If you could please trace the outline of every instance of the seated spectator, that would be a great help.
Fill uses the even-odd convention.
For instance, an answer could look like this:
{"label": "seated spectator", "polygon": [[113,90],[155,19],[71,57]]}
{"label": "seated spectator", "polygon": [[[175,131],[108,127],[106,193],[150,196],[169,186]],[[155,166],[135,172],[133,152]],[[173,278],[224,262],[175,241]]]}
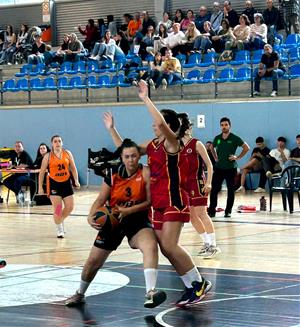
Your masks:
{"label": "seated spectator", "polygon": [[208,21],[207,20],[204,24],[204,28],[205,32],[196,38],[195,42],[194,43],[194,50],[199,51],[202,53],[207,53],[207,51],[211,49],[212,45],[212,37],[216,35],[216,34],[212,28],[211,27],[211,23]]}
{"label": "seated spectator", "polygon": [[[8,189],[14,192],[17,198],[17,202],[24,203],[24,195],[21,190],[23,185],[30,184],[30,176],[27,174],[20,173],[16,173],[9,176],[10,177],[6,177],[3,183]],[[16,141],[14,148],[15,152],[12,158],[12,164],[14,168],[21,169],[25,169],[33,166],[33,162],[29,154],[24,150],[23,145],[21,141]]]}
{"label": "seated spectator", "polygon": [[277,52],[273,51],[272,45],[266,44],[264,47],[264,53],[261,58],[259,65],[258,70],[255,77],[254,95],[259,96],[260,94],[260,81],[262,77],[272,77],[273,87],[272,91],[270,96],[275,97],[277,96],[278,88],[278,77],[283,76],[285,71],[285,68],[282,63]]}
{"label": "seated spectator", "polygon": [[[114,58],[116,53],[116,48],[117,46],[115,41],[112,37],[111,39],[111,34],[109,30],[106,30],[104,37],[103,42],[99,43],[99,42],[96,43],[89,59],[101,61],[101,60],[105,60],[109,59],[114,62]],[[119,47],[118,52],[119,55],[121,50],[123,55],[124,54],[122,50]]]}
{"label": "seated spectator", "polygon": [[275,40],[275,34],[278,28],[280,16],[279,10],[274,6],[273,5],[273,0],[268,0],[266,1],[267,5],[267,9],[263,11],[263,16],[265,23],[266,24],[268,28],[268,32],[267,39],[268,43],[272,45],[273,47]]}
{"label": "seated spectator", "polygon": [[126,13],[123,16],[123,23],[120,27],[119,30],[124,31],[122,32],[127,32],[129,22],[132,20],[132,16],[130,14]]}
{"label": "seated spectator", "polygon": [[170,16],[168,12],[164,12],[163,14],[163,18],[161,22],[160,20],[158,24],[157,25],[157,32],[159,32],[159,28],[160,24],[164,24],[166,26],[167,30],[168,33],[173,31],[172,30],[173,23],[170,19]]}
{"label": "seated spectator", "polygon": [[281,2],[283,6],[284,10],[286,33],[287,35],[292,33],[291,27],[292,28],[293,27],[295,35],[300,33],[300,28],[299,17],[300,9],[299,0],[282,0]]}
{"label": "seated spectator", "polygon": [[168,40],[168,36],[167,29],[166,25],[161,23],[159,26],[159,30],[158,34],[154,36],[154,46],[152,47],[147,47],[146,50],[149,53],[154,54],[158,52],[160,52],[164,57],[165,51],[167,48]]}
{"label": "seated spectator", "polygon": [[225,45],[225,49],[228,50],[236,48],[239,50],[244,50],[245,46],[248,47],[249,40],[250,36],[250,23],[248,18],[246,15],[242,14],[239,19],[239,25],[236,26],[233,30],[233,40],[231,41],[227,41]]}
{"label": "seated spectator", "polygon": [[186,17],[181,21],[180,26],[180,30],[184,32],[186,32],[187,29],[190,22],[194,22],[195,19],[193,10],[188,10],[186,14]]}
{"label": "seated spectator", "polygon": [[253,150],[250,158],[248,162],[240,169],[242,169],[241,182],[241,186],[235,191],[238,192],[244,192],[245,190],[246,175],[251,172],[259,172],[260,174],[259,187],[253,191],[257,193],[264,192],[265,192],[265,188],[266,180],[267,180],[265,172],[263,168],[262,160],[268,156],[270,152],[270,149],[265,145],[263,137],[257,137],[255,143],[256,141],[256,146]]}
{"label": "seated spectator", "polygon": [[69,37],[68,47],[65,51],[64,57],[64,61],[79,61],[80,59],[80,54],[83,48],[83,47],[82,43],[78,40],[77,36],[75,33],[71,33]]}
{"label": "seated spectator", "polygon": [[129,42],[133,42],[133,40],[138,32],[141,31],[142,27],[142,22],[140,18],[140,13],[138,12],[137,11],[134,15],[133,19],[130,20],[127,27],[127,33],[126,31],[127,37]]}
{"label": "seated spectator", "polygon": [[16,51],[16,35],[13,31],[13,29],[12,25],[7,25],[5,35],[6,39],[5,44],[5,48],[0,58],[0,64],[7,64],[11,65],[14,52]]}
{"label": "seated spectator", "polygon": [[34,162],[33,163],[33,168],[36,169],[40,169],[43,158],[45,154],[50,152],[51,151],[49,147],[44,143],[41,143],[38,148],[36,158]]}
{"label": "seated spectator", "polygon": [[191,52],[194,48],[194,45],[196,38],[200,36],[200,33],[196,27],[194,22],[190,22],[190,23],[188,26],[188,28],[185,34],[185,38],[184,42],[185,42],[182,46],[181,51],[182,53],[187,54]]}
{"label": "seated spectator", "polygon": [[83,46],[90,52],[93,48],[96,42],[99,38],[98,32],[98,28],[95,25],[94,19],[89,19],[87,24],[83,30],[79,24],[78,29],[78,31],[83,35],[85,36],[85,40],[83,42]]}
{"label": "seated spectator", "polygon": [[17,35],[16,50],[14,54],[13,53],[15,63],[19,63],[18,62],[17,58],[22,54],[27,41],[28,35],[28,26],[24,24],[22,24],[20,28],[20,30],[18,36]]}
{"label": "seated spectator", "polygon": [[184,14],[182,10],[181,9],[177,9],[175,13],[175,19],[174,17],[173,23],[178,23],[180,24],[182,20],[183,20],[185,15]]}
{"label": "seated spectator", "polygon": [[257,11],[253,6],[253,5],[252,1],[248,0],[245,3],[245,10],[241,13],[244,14],[249,18],[250,24],[254,24],[254,14],[258,12]]}
{"label": "seated spectator", "polygon": [[288,159],[290,156],[290,152],[286,147],[286,138],[282,136],[279,136],[277,140],[277,148],[271,150],[268,156],[264,157],[262,161],[263,165],[263,169],[264,169],[268,178],[272,177],[273,174],[281,172],[284,168],[284,164],[288,161]]}
{"label": "seated spectator", "polygon": [[54,62],[55,53],[57,52],[52,51],[52,46],[48,44],[46,45],[46,49],[44,53],[44,62],[46,66],[48,66],[53,62]]}
{"label": "seated spectator", "polygon": [[31,64],[36,64],[43,63],[44,61],[44,54],[46,50],[46,44],[42,41],[41,36],[42,35],[36,34],[34,37],[35,42],[34,43],[32,47],[31,55],[28,56],[28,63]]}
{"label": "seated spectator", "polygon": [[180,24],[176,23],[174,23],[173,26],[173,32],[169,34],[167,40],[167,44],[168,48],[172,50],[172,54],[175,56],[180,52],[181,46],[184,42],[185,36],[183,32],[181,31],[180,30]]}
{"label": "seated spectator", "polygon": [[69,36],[68,34],[64,34],[62,43],[61,44],[54,55],[53,62],[57,62],[61,64],[62,64],[64,60],[64,56],[66,53],[67,48],[68,50]]}
{"label": "seated spectator", "polygon": [[114,16],[112,15],[107,15],[107,28],[108,28],[110,32],[112,37],[115,37],[117,34],[117,26],[115,21],[114,20]]}
{"label": "seated spectator", "polygon": [[142,39],[140,44],[139,53],[140,57],[141,55],[142,60],[146,60],[145,59],[148,53],[146,49],[148,48],[146,47],[154,47],[154,27],[150,25],[149,24],[148,29],[146,34]]}
{"label": "seated spectator", "polygon": [[214,2],[213,5],[213,12],[210,19],[211,25],[213,30],[217,33],[219,30],[220,29],[223,18],[223,13],[220,9],[220,5],[219,2]]}
{"label": "seated spectator", "polygon": [[255,50],[262,49],[267,42],[267,27],[264,23],[262,14],[259,13],[255,13],[254,16],[255,23],[250,25],[250,35],[249,46],[251,50]]}
{"label": "seated spectator", "polygon": [[155,31],[156,25],[154,21],[149,15],[148,11],[143,11],[141,16],[142,18],[142,28],[141,32],[144,37],[147,34],[149,26],[150,27],[152,27]]}
{"label": "seated spectator", "polygon": [[158,88],[162,83],[164,91],[172,82],[175,82],[182,79],[181,70],[181,65],[179,60],[175,57],[173,57],[171,49],[167,49],[165,52],[165,59],[163,62],[161,70],[161,74],[157,80],[156,87]]}
{"label": "seated spectator", "polygon": [[300,135],[299,133],[296,137],[296,139],[297,147],[291,150],[291,151],[290,155],[288,159],[284,164],[284,168],[286,168],[293,165],[300,165]]}
{"label": "seated spectator", "polygon": [[127,38],[127,36],[125,32],[121,30],[119,30],[117,34],[114,38],[115,42],[116,40],[116,45],[120,48],[125,55],[127,55],[130,50],[130,44]]}
{"label": "seated spectator", "polygon": [[195,22],[197,29],[201,32],[199,33],[203,33],[205,32],[204,27],[204,22],[209,21],[210,21],[211,15],[207,12],[207,8],[205,6],[201,6],[199,9],[199,14],[196,15]]}
{"label": "seated spectator", "polygon": [[232,43],[234,39],[233,32],[231,28],[227,19],[223,19],[221,23],[221,27],[218,32],[217,35],[213,36],[212,37],[212,48],[214,48],[215,52],[220,53],[221,53],[224,51],[226,42],[228,42]]}
{"label": "seated spectator", "polygon": [[228,19],[231,29],[232,28],[236,27],[239,23],[239,17],[237,13],[231,6],[231,2],[229,1],[224,1],[224,5],[223,3],[224,9],[224,18],[227,19]]}

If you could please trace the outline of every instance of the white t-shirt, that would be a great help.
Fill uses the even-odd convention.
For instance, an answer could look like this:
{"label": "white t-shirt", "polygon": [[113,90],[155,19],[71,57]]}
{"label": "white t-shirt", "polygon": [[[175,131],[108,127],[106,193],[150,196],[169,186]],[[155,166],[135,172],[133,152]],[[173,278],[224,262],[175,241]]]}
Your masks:
{"label": "white t-shirt", "polygon": [[[275,158],[279,163],[282,169],[284,165],[284,162],[280,151],[276,148],[277,149],[272,149],[269,154],[271,156]],[[289,150],[285,148],[283,151],[284,154],[287,160],[289,159],[290,155],[290,150]]]}
{"label": "white t-shirt", "polygon": [[168,35],[167,43],[169,48],[171,48],[171,49],[176,46],[180,44],[181,44],[185,37],[184,33],[181,31],[180,31],[176,34],[173,32]]}
{"label": "white t-shirt", "polygon": [[263,42],[267,43],[267,28],[266,24],[262,24],[258,26],[256,24],[252,24],[251,26],[250,24],[250,32],[254,32],[259,34]]}

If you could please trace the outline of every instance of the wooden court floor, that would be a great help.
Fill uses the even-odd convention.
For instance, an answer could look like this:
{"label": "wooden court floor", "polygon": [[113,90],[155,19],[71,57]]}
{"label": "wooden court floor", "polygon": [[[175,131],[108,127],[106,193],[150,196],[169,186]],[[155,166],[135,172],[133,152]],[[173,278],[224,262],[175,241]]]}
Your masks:
{"label": "wooden court floor", "polygon": [[[75,209],[65,223],[67,233],[65,239],[59,241],[56,237],[50,206],[23,207],[17,206],[12,196],[8,205],[0,203],[0,257],[7,259],[7,266],[0,270],[0,326],[7,327],[18,326],[71,326],[172,326],[176,327],[221,326],[257,326],[300,327],[300,247],[300,211],[290,214],[282,210],[281,198],[276,196],[272,212],[244,214],[233,212],[232,218],[226,220],[220,212],[214,220],[218,243],[222,251],[216,258],[204,260],[196,255],[201,244],[200,239],[191,224],[186,224],[182,233],[181,243],[191,253],[201,273],[213,283],[213,288],[201,304],[187,310],[176,309],[173,304],[180,296],[183,285],[166,259],[161,254],[158,286],[166,291],[168,296],[167,301],[153,310],[145,309],[143,305],[144,289],[142,258],[138,251],[130,249],[125,240],[117,251],[111,255],[104,268],[97,276],[87,293],[87,304],[77,309],[66,308],[62,302],[64,298],[74,293],[78,285],[81,269],[93,243],[96,233],[86,222],[86,215],[97,194],[97,188],[83,189],[75,194]],[[236,195],[235,206],[243,204],[259,206],[260,194],[247,193]],[[225,207],[225,194],[220,194],[218,207]],[[1,195],[5,197],[5,189]],[[295,198],[296,210],[298,205]]]}

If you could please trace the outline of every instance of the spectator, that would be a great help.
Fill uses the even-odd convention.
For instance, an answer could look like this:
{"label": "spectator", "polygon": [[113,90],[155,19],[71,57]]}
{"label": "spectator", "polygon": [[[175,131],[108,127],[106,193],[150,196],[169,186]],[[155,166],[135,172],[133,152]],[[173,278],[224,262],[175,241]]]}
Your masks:
{"label": "spectator", "polygon": [[28,26],[24,24],[22,24],[17,38],[16,46],[16,50],[14,54],[15,61],[18,65],[18,61],[15,59],[18,57],[24,52],[24,48],[26,44],[28,36]]}
{"label": "spectator", "polygon": [[212,46],[215,50],[215,52],[220,53],[221,53],[224,51],[226,42],[228,42],[232,43],[234,39],[233,31],[232,30],[227,19],[223,19],[221,23],[221,27],[218,32],[217,35],[213,36],[212,37]]}
{"label": "spectator", "polygon": [[13,29],[12,25],[7,25],[5,35],[6,39],[5,44],[5,49],[2,53],[1,57],[0,58],[0,64],[6,64],[6,63],[10,65],[12,64],[12,59],[13,55],[16,50],[16,35],[13,31]]}
{"label": "spectator", "polygon": [[[22,191],[21,192],[22,185],[30,183],[30,178],[28,174],[16,173],[17,174],[12,174],[3,181],[3,184],[10,190],[14,192],[17,198],[17,203],[24,203],[24,195]],[[21,169],[25,169],[33,166],[33,162],[29,154],[24,150],[23,143],[20,141],[16,141],[14,148],[14,154],[11,159],[12,159],[12,163],[14,168]]]}
{"label": "spectator", "polygon": [[122,32],[127,32],[129,22],[132,20],[132,16],[130,14],[126,13],[123,16],[123,24],[121,25],[119,30],[124,31]]}
{"label": "spectator", "polygon": [[[220,122],[222,133],[218,135],[214,138],[213,145],[216,149],[217,159],[214,169],[212,184],[212,189],[210,195],[210,204],[208,211],[210,217],[214,217],[216,212],[218,193],[220,192],[223,181],[226,180],[227,190],[227,202],[224,217],[231,218],[231,213],[234,202],[234,181],[237,171],[237,161],[241,159],[249,150],[249,146],[239,137],[231,132],[231,123],[229,118],[223,117]],[[242,147],[242,151],[237,157],[235,154],[237,147]]]}
{"label": "spectator", "polygon": [[296,139],[297,147],[291,150],[291,151],[290,155],[288,159],[284,164],[284,168],[285,168],[292,165],[300,165],[300,135],[299,133],[296,137]]}
{"label": "spectator", "polygon": [[162,83],[164,91],[167,87],[167,86],[174,82],[178,81],[182,79],[181,70],[181,66],[180,62],[177,58],[172,56],[172,50],[168,48],[165,52],[165,60],[163,61],[162,68],[162,72],[157,81],[156,85],[157,89]]}
{"label": "spectator", "polygon": [[64,34],[63,39],[61,44],[57,50],[54,56],[53,61],[62,64],[64,60],[64,56],[66,53],[67,48],[68,50],[69,36],[68,34]]}
{"label": "spectator", "polygon": [[223,20],[223,13],[220,9],[220,5],[219,2],[214,2],[213,5],[213,12],[210,19],[212,29],[217,33],[220,29],[222,20]]}
{"label": "spectator", "polygon": [[255,84],[254,91],[253,95],[260,96],[260,81],[262,77],[272,77],[273,87],[272,91],[270,95],[272,97],[276,97],[278,90],[278,77],[283,76],[284,72],[285,72],[285,68],[282,63],[277,52],[273,51],[272,45],[266,44],[264,47],[264,54],[262,55],[258,70],[255,77]]}
{"label": "spectator", "polygon": [[40,169],[43,158],[45,154],[50,152],[51,151],[49,147],[44,143],[41,143],[38,148],[36,158],[34,162],[33,163],[33,168],[36,169]]}
{"label": "spectator", "polygon": [[177,9],[175,13],[175,17],[173,23],[179,23],[179,25],[184,18],[184,14],[182,10],[181,9]]}
{"label": "spectator", "polygon": [[233,28],[237,26],[239,22],[239,17],[236,11],[232,9],[230,1],[224,1],[224,18],[228,19],[230,26],[231,27]]}
{"label": "spectator", "polygon": [[285,20],[286,32],[287,34],[291,34],[291,28],[293,27],[295,35],[300,33],[299,15],[300,11],[299,0],[281,0],[280,2],[282,3],[284,10],[284,16]]}
{"label": "spectator", "polygon": [[115,21],[114,20],[114,16],[112,15],[107,15],[107,27],[110,32],[112,37],[115,37],[117,34],[117,26]]}
{"label": "spectator", "polygon": [[79,61],[80,59],[80,54],[83,47],[82,43],[78,40],[77,36],[75,33],[71,33],[69,38],[68,47],[65,51],[64,57],[64,61]]}
{"label": "spectator", "polygon": [[122,51],[126,56],[130,50],[130,44],[124,31],[120,30],[119,30],[117,34],[114,38],[115,41],[118,46]]}
{"label": "spectator", "polygon": [[133,44],[134,39],[141,30],[142,28],[142,22],[140,18],[140,14],[141,13],[137,12],[134,14],[134,18],[129,21],[127,29],[127,38],[130,44]]}
{"label": "spectator", "polygon": [[285,164],[290,156],[290,152],[286,147],[286,138],[282,136],[279,136],[277,140],[277,148],[272,149],[269,154],[265,159],[264,157],[262,161],[263,163],[263,167],[266,173],[266,175],[269,179],[275,173],[281,172],[283,169]]}
{"label": "spectator", "polygon": [[265,172],[263,168],[262,160],[268,156],[270,152],[270,149],[265,145],[263,137],[257,137],[255,143],[256,141],[256,146],[253,150],[250,159],[242,168],[241,185],[236,191],[237,192],[244,192],[245,190],[246,175],[252,171],[261,173],[260,174],[259,185],[259,187],[253,191],[257,193],[264,192],[265,192],[266,176]]}
{"label": "spectator", "polygon": [[205,32],[196,38],[196,39],[194,43],[194,48],[196,51],[200,51],[202,53],[207,53],[208,50],[211,49],[212,45],[212,37],[216,35],[216,34],[214,31],[211,27],[211,23],[208,21],[207,20],[204,24],[204,28]]}
{"label": "spectator", "polygon": [[154,21],[149,15],[148,11],[143,11],[142,14],[142,28],[141,32],[143,35],[144,37],[148,32],[148,27],[150,27],[151,26],[154,30],[156,27],[156,25]]}
{"label": "spectator", "polygon": [[46,46],[44,42],[42,41],[41,36],[42,35],[36,34],[34,37],[35,42],[34,43],[32,47],[31,55],[29,55],[28,59],[28,63],[30,64],[34,64],[43,63],[44,61],[44,54],[46,50]]}
{"label": "spectator", "polygon": [[246,15],[242,14],[239,19],[240,24],[236,26],[233,30],[233,41],[227,41],[225,45],[225,49],[227,50],[231,49],[236,48],[239,50],[243,50],[246,46],[248,46],[250,35],[250,23],[248,18]]}
{"label": "spectator", "polygon": [[154,55],[155,53],[160,52],[163,57],[165,53],[165,51],[167,48],[168,41],[168,37],[167,28],[165,24],[161,23],[159,26],[159,30],[158,35],[155,35],[154,38],[154,46],[152,47],[147,47],[146,50],[149,53]]}
{"label": "spectator", "polygon": [[161,22],[160,20],[157,26],[157,32],[158,32],[160,24],[164,24],[166,26],[167,30],[167,32],[171,32],[172,31],[172,27],[173,23],[170,19],[170,16],[168,12],[164,12],[163,14],[163,18]]}
{"label": "spectator", "polygon": [[99,18],[98,21],[98,25],[99,37],[100,41],[104,36],[106,29],[107,31],[107,26],[106,26],[103,18]]}
{"label": "spectator", "polygon": [[90,52],[93,48],[95,44],[95,42],[99,39],[98,32],[99,34],[98,29],[95,25],[94,19],[89,19],[88,22],[84,30],[79,24],[78,29],[78,31],[83,35],[85,36],[85,40],[83,42],[83,46]]}
{"label": "spectator", "polygon": [[263,49],[264,46],[267,42],[267,27],[264,23],[262,14],[258,13],[255,13],[254,16],[255,23],[250,25],[250,37],[249,46],[252,51],[252,49],[254,50]]}
{"label": "spectator", "polygon": [[180,26],[181,31],[186,32],[189,24],[190,22],[194,22],[195,19],[193,10],[188,10],[186,14],[186,18],[185,18],[181,21]]}
{"label": "spectator", "polygon": [[172,50],[173,55],[175,56],[180,52],[181,46],[184,42],[185,36],[183,32],[181,31],[180,30],[180,24],[176,23],[174,23],[173,26],[173,32],[168,35],[167,44],[168,48]]}
{"label": "spectator", "polygon": [[267,0],[266,2],[267,6],[267,9],[263,11],[263,16],[266,26],[267,24],[268,29],[268,33],[267,37],[268,43],[272,45],[273,47],[275,40],[275,34],[277,30],[279,23],[280,15],[279,10],[275,7],[273,5],[273,0]]}
{"label": "spectator", "polygon": [[199,9],[199,13],[200,14],[196,15],[195,22],[197,29],[201,32],[199,33],[203,33],[205,32],[204,27],[204,22],[209,21],[210,21],[211,15],[207,12],[207,8],[205,6],[201,6]]}
{"label": "spectator", "polygon": [[146,34],[142,39],[140,44],[139,53],[140,57],[141,55],[142,60],[146,60],[145,59],[148,53],[146,49],[148,48],[146,47],[152,47],[153,49],[154,43],[154,27],[150,25],[149,24],[148,29]]}
{"label": "spectator", "polygon": [[253,6],[253,5],[252,1],[248,0],[245,3],[245,5],[246,9],[241,13],[244,14],[248,17],[251,24],[254,24],[254,14],[258,12],[257,11]]}
{"label": "spectator", "polygon": [[190,22],[188,26],[188,28],[185,34],[185,42],[183,46],[182,44],[181,52],[185,53],[185,54],[190,52],[194,49],[194,45],[196,38],[200,36],[200,33],[196,27],[194,22]]}

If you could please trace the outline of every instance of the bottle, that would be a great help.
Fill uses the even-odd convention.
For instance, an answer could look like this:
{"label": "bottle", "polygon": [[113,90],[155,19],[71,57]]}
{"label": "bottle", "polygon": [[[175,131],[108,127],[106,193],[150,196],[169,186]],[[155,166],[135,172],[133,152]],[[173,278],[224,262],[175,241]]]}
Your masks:
{"label": "bottle", "polygon": [[267,209],[267,205],[266,200],[264,196],[263,195],[260,199],[260,211],[266,211]]}

